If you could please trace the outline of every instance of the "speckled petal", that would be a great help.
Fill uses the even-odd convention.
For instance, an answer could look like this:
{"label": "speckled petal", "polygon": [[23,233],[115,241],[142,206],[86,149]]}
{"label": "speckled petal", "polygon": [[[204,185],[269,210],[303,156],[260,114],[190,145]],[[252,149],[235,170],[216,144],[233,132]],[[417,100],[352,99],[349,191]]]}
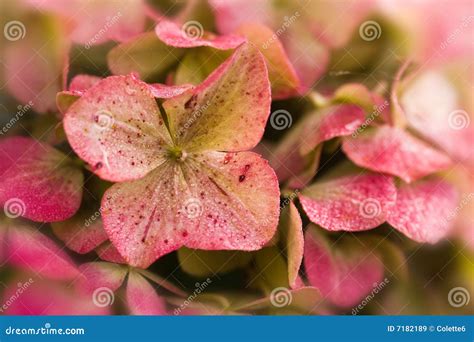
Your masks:
{"label": "speckled petal", "polygon": [[303,190],[300,199],[303,208],[311,221],[330,231],[359,231],[373,228],[383,223],[386,219],[387,214],[391,208],[395,204],[396,196],[396,189],[392,178],[387,176],[374,174],[360,174],[358,175],[352,175],[326,181],[318,182]]}
{"label": "speckled petal", "polygon": [[344,138],[343,143],[343,150],[350,159],[357,165],[379,172],[387,173],[401,178],[408,183],[430,174],[445,169],[451,165],[451,160],[446,155],[439,151],[432,148],[428,144],[399,128],[391,127],[386,125],[378,128],[368,129],[355,136]]}
{"label": "speckled petal", "polygon": [[169,117],[171,133],[176,136],[177,145],[182,145],[184,149],[197,150],[240,151],[253,148],[261,139],[269,115],[271,98],[269,82],[265,62],[260,52],[248,44],[244,44],[236,50],[232,56],[212,73],[206,80],[194,89],[180,96],[164,102],[163,106]]}
{"label": "speckled petal", "polygon": [[435,243],[444,238],[448,235],[454,223],[453,216],[455,212],[458,201],[458,195],[453,186],[440,179],[431,179],[433,180],[421,181],[402,185],[398,191],[396,204],[390,213],[387,221],[396,229],[407,236],[411,239],[421,243]]}
{"label": "speckled petal", "polygon": [[77,253],[82,254],[88,253],[98,247],[99,245],[108,240],[107,234],[104,231],[101,219],[96,217],[91,218],[91,216],[87,217],[86,215],[77,215],[66,221],[54,223],[52,225],[53,232],[60,240],[64,242],[67,247]]}
{"label": "speckled petal", "polygon": [[82,171],[73,165],[71,159],[62,153],[50,146],[30,138],[22,137],[10,137],[0,141],[0,204],[15,217],[22,216],[34,221],[45,222],[61,221],[71,217],[78,209],[81,204],[83,176]]}
{"label": "speckled petal", "polygon": [[317,229],[316,227],[310,227],[305,234],[305,244],[304,263],[309,283],[319,289],[323,297],[338,306],[348,308],[358,304],[381,281],[384,273],[384,267],[378,255],[355,239],[348,239],[343,241],[340,246],[331,245]]}
{"label": "speckled petal", "polygon": [[160,40],[161,40],[168,45],[181,48],[188,48],[206,46],[224,50],[233,49],[237,47],[246,41],[244,37],[236,35],[218,35],[204,31],[203,27],[197,22],[190,21],[181,26],[169,20],[164,19],[159,22],[155,28],[155,32]]}
{"label": "speckled petal", "polygon": [[307,154],[323,141],[329,140],[335,137],[351,135],[364,121],[365,117],[364,111],[360,107],[353,105],[336,105],[313,113],[310,118],[312,119],[306,121],[306,125],[301,134],[302,137],[300,147],[302,154]]}
{"label": "speckled petal", "polygon": [[284,99],[296,95],[300,87],[300,81],[279,39],[271,29],[263,25],[255,23],[246,23],[239,27],[236,33],[243,35],[253,44],[258,48],[265,58],[267,65],[270,81],[272,88],[272,95],[273,99]]}
{"label": "speckled petal", "polygon": [[89,90],[69,108],[64,119],[64,126],[69,142],[76,153],[83,159],[90,164],[93,171],[102,178],[111,181],[122,181],[140,178],[159,165],[164,162],[165,145],[171,143],[171,139],[163,121],[154,98],[147,84],[142,82],[132,75],[127,76],[111,76],[99,82]]}
{"label": "speckled petal", "polygon": [[102,211],[104,226],[112,242],[129,264],[139,267],[147,267],[159,257],[183,246],[196,249],[215,250],[258,250],[275,234],[279,209],[279,192],[277,178],[268,163],[252,152],[230,153],[208,152],[204,154],[190,154],[182,164],[172,162],[162,165],[141,180],[116,184],[106,191],[102,201]]}
{"label": "speckled petal", "polygon": [[126,295],[128,307],[132,315],[165,315],[167,314],[165,301],[157,295],[155,290],[147,280],[135,271],[131,271],[129,274],[126,290]]}
{"label": "speckled petal", "polygon": [[25,226],[16,225],[10,227],[8,233],[8,262],[13,265],[40,274],[45,277],[53,279],[72,279],[78,276],[79,272],[72,260],[60,247],[44,234],[40,233],[37,229]]}

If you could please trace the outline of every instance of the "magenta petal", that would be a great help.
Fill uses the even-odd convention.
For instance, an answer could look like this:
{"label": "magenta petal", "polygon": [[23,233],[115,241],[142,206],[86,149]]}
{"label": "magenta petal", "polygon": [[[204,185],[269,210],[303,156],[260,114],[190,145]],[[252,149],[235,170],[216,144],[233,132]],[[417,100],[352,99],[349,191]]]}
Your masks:
{"label": "magenta petal", "polygon": [[90,164],[94,172],[104,179],[114,181],[121,181],[140,178],[163,162],[166,152],[163,145],[171,143],[171,139],[163,121],[152,93],[147,84],[139,80],[133,75],[127,76],[112,76],[102,80],[85,92],[83,96],[71,105],[64,118],[64,128],[71,146],[80,157]]}
{"label": "magenta petal", "polygon": [[237,47],[246,41],[245,37],[234,35],[215,35],[204,31],[202,25],[196,21],[190,21],[185,23],[181,27],[169,20],[164,19],[159,22],[155,28],[155,31],[159,39],[170,46],[184,48],[207,46],[222,50],[233,49]]}
{"label": "magenta petal", "polygon": [[423,243],[435,243],[447,236],[454,223],[452,217],[456,211],[456,207],[458,202],[458,194],[452,185],[440,179],[432,179],[434,180],[421,181],[411,184],[404,184],[399,188],[396,204],[390,213],[387,221],[395,228],[413,240]]}
{"label": "magenta petal", "polygon": [[333,303],[338,306],[347,308],[358,304],[382,279],[384,272],[384,267],[378,256],[365,246],[356,240],[350,241],[342,246],[338,247],[334,245],[330,246],[328,241],[319,233],[315,227],[311,227],[305,234],[305,245],[304,262],[307,275],[310,284],[316,287],[320,290],[322,296]]}
{"label": "magenta petal", "polygon": [[399,128],[391,127],[387,125],[372,129],[367,129],[358,135],[348,137],[343,140],[343,150],[349,158],[356,164],[374,171],[386,173],[399,177],[408,182],[413,181],[425,176],[445,169],[451,165],[451,160],[444,154],[432,148],[428,144]]}
{"label": "magenta petal", "polygon": [[30,138],[22,137],[10,137],[0,141],[0,202],[12,217],[22,216],[34,221],[45,222],[61,221],[71,217],[79,208],[82,196],[83,175],[81,170],[73,165],[71,160],[67,156],[50,146]]}
{"label": "magenta petal", "polygon": [[155,290],[147,280],[135,271],[129,273],[126,291],[127,303],[131,314],[136,315],[165,315],[167,314],[165,301],[157,295]]}
{"label": "magenta petal", "polygon": [[80,283],[81,288],[87,292],[85,293],[93,293],[98,288],[104,287],[112,291],[117,290],[123,282],[128,271],[127,267],[125,266],[115,264],[106,262],[93,262],[84,264],[79,267],[83,277]]}
{"label": "magenta petal", "polygon": [[78,276],[79,272],[72,260],[60,247],[49,238],[34,228],[23,226],[11,226],[8,232],[8,249],[9,263],[19,267],[27,269],[46,277],[53,279],[72,279]]}
{"label": "magenta petal", "polygon": [[356,175],[346,176],[327,181],[317,182],[304,190],[300,196],[300,200],[303,207],[310,220],[328,230],[333,231],[345,230],[346,231],[357,231],[371,229],[383,223],[386,219],[387,214],[395,203],[396,197],[396,189],[392,178],[383,175],[371,174],[362,174]]}

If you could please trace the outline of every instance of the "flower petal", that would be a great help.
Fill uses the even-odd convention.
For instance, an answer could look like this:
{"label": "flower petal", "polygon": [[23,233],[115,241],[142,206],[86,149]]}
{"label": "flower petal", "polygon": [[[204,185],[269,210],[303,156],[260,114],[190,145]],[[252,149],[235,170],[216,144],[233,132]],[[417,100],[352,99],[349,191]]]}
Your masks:
{"label": "flower petal", "polygon": [[166,99],[174,97],[179,95],[193,88],[193,84],[186,84],[170,86],[163,84],[156,83],[152,84],[149,84],[150,90],[155,98]]}
{"label": "flower petal", "polygon": [[402,178],[405,182],[410,182],[430,174],[444,169],[450,166],[451,160],[444,154],[434,149],[424,142],[401,129],[385,125],[374,129],[367,129],[360,134],[353,137],[348,137],[343,140],[343,150],[350,159],[356,164],[374,171],[387,173]]}
{"label": "flower petal", "polygon": [[357,231],[371,229],[381,224],[386,220],[386,216],[390,209],[395,204],[396,196],[396,189],[392,178],[383,175],[371,174],[361,174],[341,177],[331,180],[316,183],[303,190],[300,199],[303,208],[311,221],[330,231],[337,231],[341,230],[350,231]]}
{"label": "flower petal", "polygon": [[[110,306],[102,307],[94,305],[90,295],[86,295],[81,293],[70,286],[61,282],[54,282],[34,277],[28,279],[19,278],[8,286],[4,296],[3,302],[10,298],[17,296],[17,299],[13,301],[4,313],[10,315],[30,315],[39,316],[50,315],[54,316],[65,315],[111,315]],[[19,284],[23,282],[24,291],[18,296],[17,280]]]}
{"label": "flower petal", "polygon": [[304,247],[304,240],[302,222],[301,218],[297,209],[293,202],[291,200],[286,208],[282,208],[281,217],[279,225],[280,232],[282,233],[282,239],[284,243],[284,251],[287,255],[288,271],[289,285],[291,288],[295,288],[297,284],[298,276],[303,257]]}
{"label": "flower petal", "polygon": [[270,89],[265,62],[259,51],[248,44],[244,44],[235,51],[233,55],[210,75],[204,82],[194,89],[180,96],[164,102],[163,106],[169,117],[171,134],[176,136],[176,143],[185,149],[202,150],[239,151],[251,149],[260,141],[268,118],[271,100]]}
{"label": "flower petal", "polygon": [[165,315],[167,314],[165,301],[157,295],[155,290],[147,280],[135,271],[129,273],[126,291],[127,301],[128,307],[132,315]]}
{"label": "flower petal", "polygon": [[206,46],[224,50],[233,49],[237,47],[246,41],[245,37],[234,35],[216,35],[211,33],[205,32],[201,24],[197,22],[193,21],[186,22],[181,28],[175,23],[166,19],[162,19],[155,27],[155,32],[159,39],[170,46],[181,48],[186,48]]}
{"label": "flower petal", "polygon": [[389,214],[387,221],[395,228],[413,240],[423,243],[435,243],[447,236],[454,223],[452,216],[455,212],[458,201],[458,195],[454,187],[442,180],[438,179],[423,181],[402,185],[398,191],[396,204]]}
{"label": "flower petal", "polygon": [[355,239],[347,240],[343,241],[341,246],[330,246],[328,241],[318,232],[316,227],[312,227],[305,233],[305,250],[304,259],[305,267],[309,282],[320,290],[322,296],[336,305],[342,307],[350,307],[359,303],[382,279],[384,272],[384,267],[378,256],[368,249]]}
{"label": "flower petal", "polygon": [[299,79],[279,39],[271,29],[263,25],[255,23],[249,23],[241,25],[236,32],[244,36],[253,44],[258,48],[265,58],[267,65],[270,81],[272,88],[272,95],[273,99],[284,99],[296,95],[299,89],[300,85]]}
{"label": "flower petal", "polygon": [[88,253],[98,247],[99,245],[108,240],[107,234],[105,233],[101,220],[95,216],[88,215],[82,214],[84,215],[77,215],[70,219],[69,220],[52,224],[52,228],[54,233],[60,240],[64,242],[67,247],[77,253],[82,254]]}
{"label": "flower petal", "polygon": [[60,247],[49,238],[35,229],[30,227],[17,225],[10,227],[8,234],[8,247],[9,263],[22,268],[35,272],[52,279],[72,279],[79,275],[79,272],[72,260]]}
{"label": "flower petal", "polygon": [[111,291],[116,291],[122,284],[128,272],[127,267],[107,262],[89,262],[81,265],[79,268],[83,276],[80,283],[80,287],[87,293],[93,293],[98,288],[105,287]]}
{"label": "flower petal", "polygon": [[335,137],[350,135],[364,122],[365,116],[364,111],[360,107],[353,105],[336,105],[316,112],[310,115],[310,120],[305,121],[305,128],[303,129],[300,147],[302,154],[307,154],[323,141],[329,140]]}
{"label": "flower petal", "polygon": [[50,146],[30,138],[17,136],[4,139],[0,141],[0,202],[11,215],[25,217],[34,221],[45,222],[61,221],[71,217],[78,209],[81,204],[83,176],[82,171],[74,166],[67,156]]}
{"label": "flower petal", "polygon": [[171,144],[171,139],[162,119],[157,105],[148,85],[132,75],[127,76],[111,76],[101,81],[91,88],[70,107],[64,118],[64,127],[69,141],[72,147],[78,155],[92,166],[94,172],[102,178],[111,181],[121,181],[140,178],[163,162],[165,153],[164,144]]}
{"label": "flower petal", "polygon": [[98,255],[102,260],[112,262],[110,263],[126,264],[126,260],[122,257],[115,247],[114,247],[109,241],[104,243],[95,250]]}
{"label": "flower petal", "polygon": [[159,167],[144,178],[136,181],[116,184],[107,190],[102,201],[102,211],[104,226],[112,242],[129,264],[139,267],[147,267],[159,257],[183,246],[196,249],[215,250],[255,250],[261,248],[275,233],[278,218],[279,196],[278,182],[273,171],[263,159],[251,152],[231,153],[209,152],[204,154],[192,156],[193,162],[178,164],[168,163]]}

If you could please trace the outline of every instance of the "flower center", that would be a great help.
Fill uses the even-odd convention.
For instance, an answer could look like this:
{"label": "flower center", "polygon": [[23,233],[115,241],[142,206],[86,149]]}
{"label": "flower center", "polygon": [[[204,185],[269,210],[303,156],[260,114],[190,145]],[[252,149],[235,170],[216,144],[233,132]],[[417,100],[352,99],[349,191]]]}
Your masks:
{"label": "flower center", "polygon": [[167,150],[169,158],[170,158],[176,161],[182,162],[187,158],[187,154],[186,151],[182,150],[182,148],[175,146],[168,148],[168,150]]}

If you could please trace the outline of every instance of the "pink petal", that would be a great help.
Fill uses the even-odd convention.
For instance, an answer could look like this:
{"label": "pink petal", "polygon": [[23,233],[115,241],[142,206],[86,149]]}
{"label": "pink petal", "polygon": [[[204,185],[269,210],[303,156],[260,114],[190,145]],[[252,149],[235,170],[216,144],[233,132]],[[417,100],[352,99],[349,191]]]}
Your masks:
{"label": "pink petal", "polygon": [[128,307],[132,315],[165,315],[167,314],[165,301],[157,295],[156,291],[146,279],[136,272],[131,271],[128,278],[126,293]]}
{"label": "pink petal", "polygon": [[[41,11],[46,11],[51,12],[60,17],[68,24],[69,34],[74,43],[83,44],[87,47],[103,43],[110,40],[124,41],[140,33],[145,27],[145,5],[143,0],[124,0],[104,1],[72,0],[67,2],[67,4],[60,0],[50,0],[46,1],[38,0],[26,0],[32,7]],[[87,21],[87,25],[83,24]]]}
{"label": "pink petal", "polygon": [[117,250],[110,242],[106,242],[100,246],[96,249],[96,252],[101,259],[105,261],[108,261],[113,263],[124,264],[126,263],[126,261],[120,254]]}
{"label": "pink petal", "polygon": [[423,243],[425,242],[433,244],[446,237],[453,226],[454,222],[451,218],[456,209],[458,202],[458,195],[453,186],[440,179],[431,179],[433,180],[421,181],[411,184],[404,184],[399,188],[396,204],[389,214],[387,221],[395,228],[413,240]]}
{"label": "pink petal", "polygon": [[301,218],[297,209],[293,202],[291,200],[286,208],[282,209],[280,224],[284,246],[284,252],[287,256],[289,286],[292,288],[296,288],[298,283],[298,276],[303,257],[304,247],[304,240],[302,222]]}
{"label": "pink petal", "polygon": [[353,105],[335,105],[319,111],[311,115],[311,120],[307,121],[302,133],[301,149],[301,154],[307,154],[319,144],[324,141],[330,140],[335,137],[350,135],[364,122],[365,116],[364,111],[360,107]]}
{"label": "pink petal", "polygon": [[332,180],[317,182],[304,190],[300,196],[300,200],[303,207],[310,220],[328,230],[333,231],[345,230],[346,231],[359,231],[373,228],[383,223],[386,219],[387,214],[395,203],[396,197],[396,189],[392,178],[383,175],[371,174],[361,174],[341,177]]}
{"label": "pink petal", "polygon": [[83,96],[70,107],[64,118],[64,126],[69,142],[76,153],[83,159],[90,164],[96,174],[105,180],[120,181],[140,178],[159,165],[163,163],[166,152],[163,145],[171,143],[171,139],[167,131],[154,98],[147,84],[131,76],[111,76],[101,81],[85,92]]}
{"label": "pink petal", "polygon": [[329,63],[330,53],[328,49],[322,43],[317,40],[315,35],[311,32],[309,32],[307,27],[303,25],[292,25],[287,32],[281,39],[291,62],[295,69],[302,86],[299,93],[303,94],[313,87],[326,70]]}
{"label": "pink petal", "polygon": [[0,141],[0,203],[15,217],[22,216],[34,221],[49,222],[65,220],[73,215],[79,208],[82,196],[83,175],[81,170],[75,167],[67,156],[50,146],[30,138],[22,137],[10,137]]}
{"label": "pink petal", "polygon": [[459,93],[455,87],[455,83],[447,79],[447,77],[440,72],[435,70],[430,70],[423,73],[407,86],[401,97],[401,102],[403,111],[410,126],[422,135],[445,151],[455,159],[460,161],[468,165],[474,165],[474,153],[472,147],[474,143],[474,125],[470,124],[474,118],[467,111],[462,109],[460,104]]}
{"label": "pink petal", "polygon": [[374,171],[387,173],[402,178],[405,182],[410,182],[430,174],[444,169],[450,166],[451,160],[444,154],[434,149],[424,142],[401,129],[385,125],[375,129],[367,129],[360,134],[353,137],[348,137],[343,140],[343,150],[350,159],[356,164]]}
{"label": "pink petal", "polygon": [[154,84],[150,84],[149,86],[152,93],[154,97],[162,99],[168,99],[179,95],[195,87],[191,84],[173,85],[168,85],[156,83]]}
{"label": "pink petal", "polygon": [[74,76],[71,81],[69,85],[69,90],[72,91],[78,91],[83,92],[87,90],[102,80],[102,78],[97,76],[90,75],[84,74],[77,74],[79,75]]}
{"label": "pink petal", "polygon": [[232,153],[208,152],[192,156],[194,162],[177,164],[171,163],[164,164],[142,179],[131,182],[119,183],[108,189],[102,200],[102,210],[104,227],[114,245],[130,265],[146,268],[159,257],[183,246],[196,249],[215,250],[258,250],[275,234],[279,208],[279,195],[278,182],[273,171],[263,159],[251,152]]}
{"label": "pink petal", "polygon": [[263,134],[270,110],[271,95],[267,72],[263,57],[259,51],[247,43],[235,50],[234,54],[219,67],[201,84],[192,90],[180,96],[164,102],[163,106],[169,117],[172,134],[176,136],[176,143],[185,149],[202,150],[239,151],[251,149],[259,142]]}
{"label": "pink petal", "polygon": [[307,276],[310,284],[316,287],[320,290],[322,296],[336,305],[342,307],[350,307],[358,304],[382,279],[384,272],[384,267],[378,256],[366,247],[356,240],[346,240],[342,246],[331,246],[321,233],[318,232],[316,227],[312,227],[305,233],[305,247],[304,260]]}
{"label": "pink petal", "polygon": [[209,0],[210,4],[214,12],[216,19],[216,25],[220,33],[228,34],[235,31],[242,23],[249,22],[265,24],[269,25],[271,21],[269,15],[266,15],[272,11],[271,3],[267,1],[230,0]]}
{"label": "pink petal", "polygon": [[233,49],[237,47],[246,41],[244,37],[233,35],[217,35],[210,33],[204,31],[202,25],[196,21],[190,21],[185,23],[181,27],[169,20],[164,19],[159,22],[155,28],[155,32],[159,38],[168,45],[175,47],[185,48],[207,46],[222,50]]}
{"label": "pink petal", "polygon": [[82,273],[83,278],[81,279],[80,286],[86,293],[92,293],[99,288],[104,287],[113,292],[117,290],[122,284],[128,272],[128,268],[124,266],[106,262],[90,262],[80,266],[80,270]]}
{"label": "pink petal", "polygon": [[240,26],[236,33],[243,35],[245,37],[258,48],[265,58],[267,65],[270,80],[272,88],[272,95],[273,99],[284,99],[296,95],[300,87],[300,83],[297,75],[281,43],[278,38],[274,39],[276,36],[274,32],[264,25],[253,23],[248,23]]}
{"label": "pink petal", "polygon": [[101,219],[93,214],[91,215],[78,215],[66,221],[52,224],[53,232],[60,240],[64,242],[67,247],[77,253],[82,254],[88,253],[99,246],[99,245],[108,240],[108,238],[103,228]]}
{"label": "pink petal", "polygon": [[4,68],[4,84],[8,90],[22,105],[31,104],[33,110],[39,113],[51,112],[56,110],[56,93],[62,90],[62,75],[69,49],[69,45],[61,31],[61,26],[55,17],[31,17],[28,23],[24,38],[7,44],[2,43],[3,50],[2,55],[2,68]]}
{"label": "pink petal", "polygon": [[30,270],[43,276],[53,279],[72,279],[78,276],[79,273],[71,258],[57,245],[49,238],[35,229],[28,226],[11,226],[8,232],[8,247],[9,263],[18,267]]}
{"label": "pink petal", "polygon": [[[17,297],[5,311],[5,314],[12,315],[33,315],[37,316],[50,315],[111,315],[110,307],[101,307],[94,305],[90,295],[86,295],[74,290],[74,288],[63,283],[47,281],[34,276],[31,278],[19,278],[18,283],[23,290],[20,296]],[[19,288],[17,282],[13,282],[8,286],[4,296],[4,302],[16,295]],[[52,328],[59,328],[52,323]]]}

